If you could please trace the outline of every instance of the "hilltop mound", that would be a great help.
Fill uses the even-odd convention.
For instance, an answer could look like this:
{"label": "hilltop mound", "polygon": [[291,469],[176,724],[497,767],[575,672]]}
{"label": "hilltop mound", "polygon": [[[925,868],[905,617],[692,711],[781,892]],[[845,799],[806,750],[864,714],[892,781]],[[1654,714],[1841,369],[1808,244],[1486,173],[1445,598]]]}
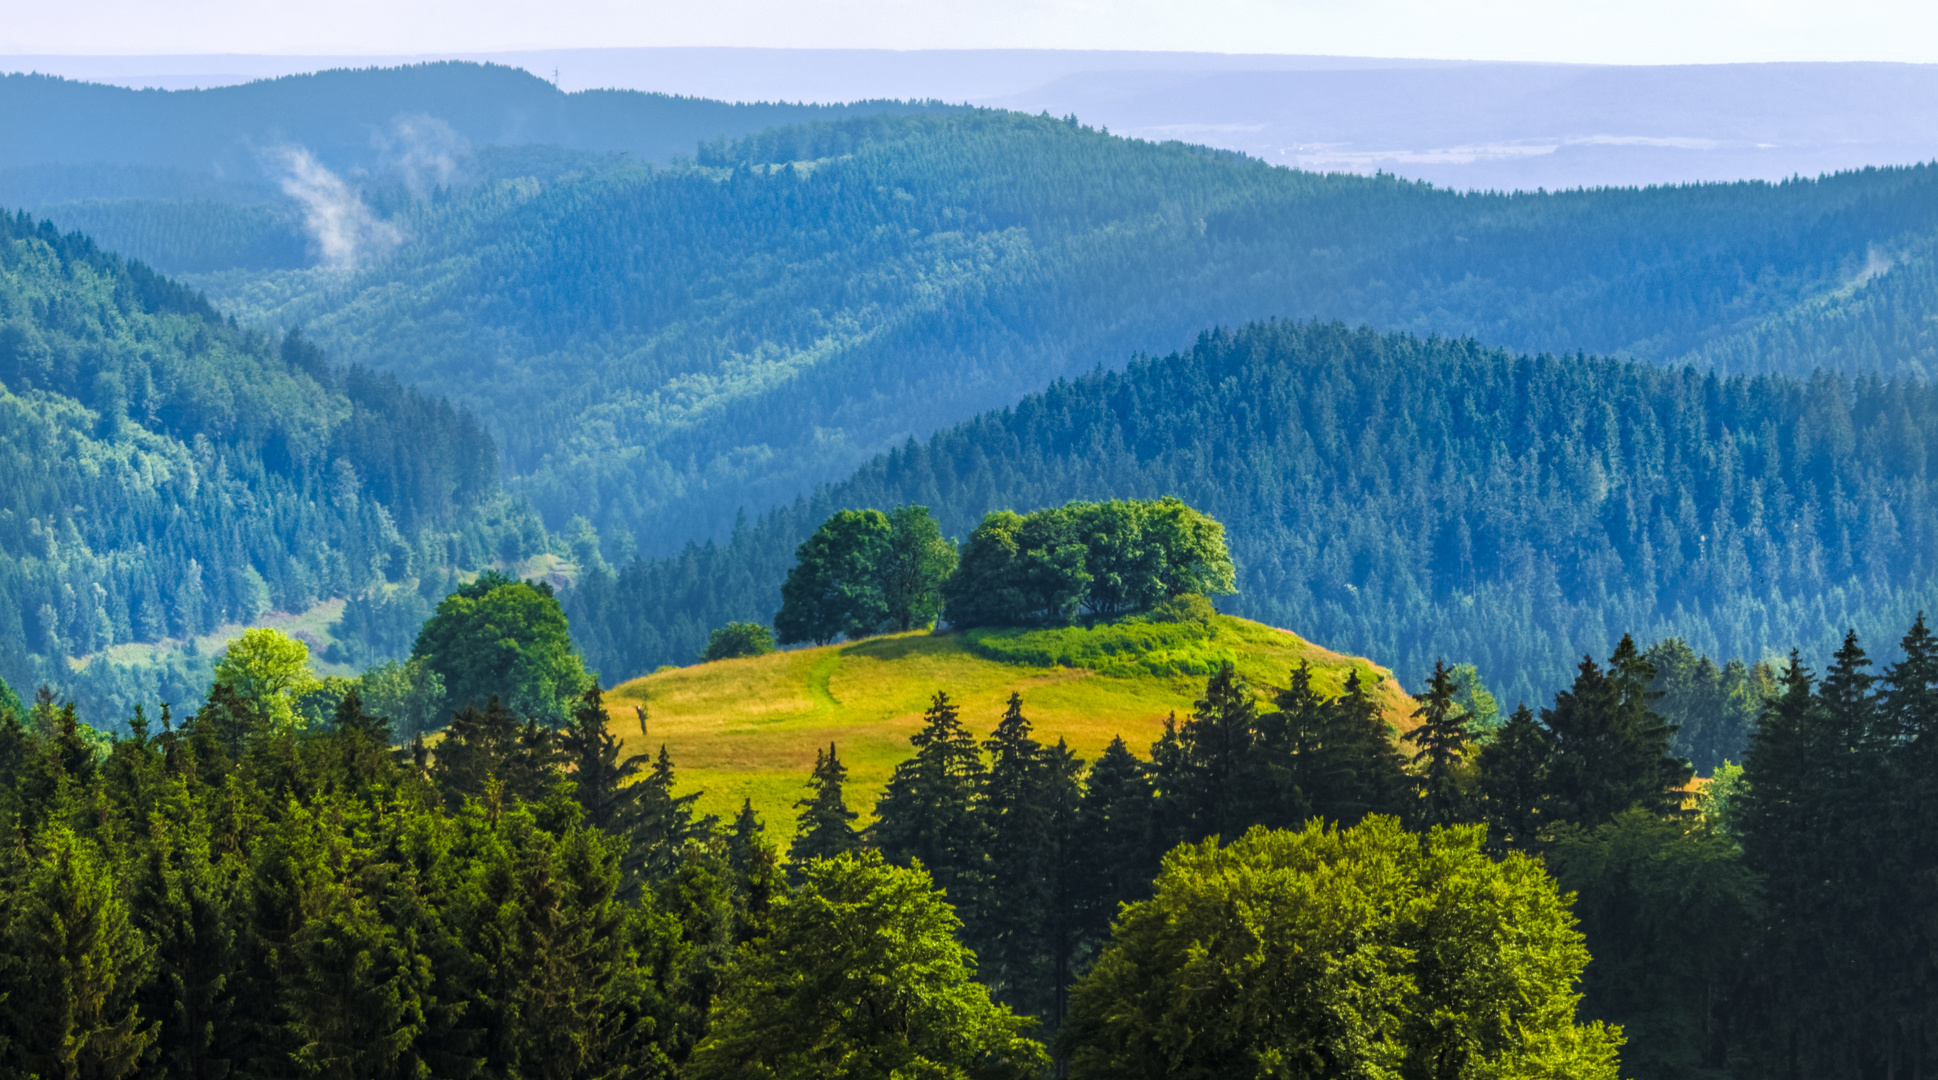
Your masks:
{"label": "hilltop mound", "polygon": [[[847,802],[867,816],[935,693],[942,690],[958,702],[970,729],[984,735],[993,728],[1010,693],[1019,693],[1041,741],[1065,739],[1076,753],[1090,761],[1118,734],[1141,756],[1161,733],[1167,715],[1187,716],[1214,664],[1228,659],[1268,698],[1301,660],[1312,665],[1319,690],[1337,694],[1352,669],[1376,684],[1391,722],[1403,725],[1414,706],[1390,673],[1367,660],[1331,652],[1286,631],[1231,616],[1218,616],[1207,632],[1137,621],[1084,630],[916,632],[661,671],[617,686],[605,697],[627,754],[666,746],[678,769],[681,791],[703,790],[701,810],[727,817],[749,798],[774,835],[784,839],[793,832],[793,801],[802,796],[818,749],[834,741],[850,771]],[[643,734],[634,708],[643,704],[648,712]]]}

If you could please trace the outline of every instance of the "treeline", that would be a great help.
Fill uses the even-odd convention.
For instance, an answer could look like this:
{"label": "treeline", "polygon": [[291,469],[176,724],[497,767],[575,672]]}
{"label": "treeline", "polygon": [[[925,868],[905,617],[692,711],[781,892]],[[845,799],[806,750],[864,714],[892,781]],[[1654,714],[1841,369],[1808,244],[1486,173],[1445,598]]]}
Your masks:
{"label": "treeline", "polygon": [[[1073,1076],[1119,1076],[1123,1062],[1178,1056],[1214,1071],[1263,1053],[1306,1055],[1343,1067],[1391,1059],[1427,1062],[1450,1030],[1470,1061],[1551,1065],[1577,1077],[1612,1077],[1617,1033],[1573,1017],[1584,952],[1554,883],[1523,855],[1490,858],[1477,831],[1435,831],[1426,846],[1385,817],[1350,832],[1254,833],[1226,850],[1181,848],[1159,867],[1163,847],[1265,823],[1350,822],[1391,810],[1424,824],[1416,781],[1362,685],[1325,701],[1297,673],[1270,713],[1229,669],[1214,678],[1193,716],[1165,733],[1147,767],[1118,741],[1093,768],[1036,741],[1017,699],[981,748],[941,694],[863,836],[853,830],[833,747],[817,766],[790,861],[784,865],[749,808],[729,824],[696,817],[667,756],[624,755],[595,687],[557,730],[491,702],[459,708],[433,751],[418,737],[403,748],[354,691],[305,725],[286,645],[264,630],[232,644],[203,707],[184,722],[135,714],[125,737],[104,742],[50,698],[0,717],[0,825],[16,840],[0,852],[0,935],[0,1062],[19,1072],[96,1075],[695,1076],[825,1075],[835,1068],[882,1080],[919,1064],[949,1075],[1025,1078],[1050,1064],[1032,1033],[1053,1037]],[[1382,1010],[1344,1030],[1311,1010],[1352,1010],[1356,990],[1342,982],[1285,1001],[1264,983],[1247,989],[1281,1024],[1233,1031],[1189,993],[1164,1006],[1168,966],[1192,963],[1136,923],[1156,905],[1215,914],[1233,861],[1267,867],[1343,904],[1367,897],[1392,914],[1359,927],[1385,944]],[[1309,940],[1310,957],[1359,955],[1264,897],[1243,892],[1228,902],[1260,905],[1261,932]],[[1506,951],[1490,934],[1447,936],[1443,922],[1509,919],[1525,944]],[[1203,1034],[1175,1052],[1151,1045],[1154,1024]],[[1142,900],[1112,936],[1118,900]],[[1445,1012],[1463,1002],[1488,1006],[1450,1023]],[[1484,987],[1457,977],[1474,966],[1493,972]]]}
{"label": "treeline", "polygon": [[498,492],[495,444],[472,416],[363,369],[334,367],[300,334],[271,337],[223,322],[193,291],[24,216],[6,217],[0,245],[0,520],[0,668],[13,682],[63,686],[97,714],[122,715],[138,700],[192,701],[200,685],[197,671],[93,661],[78,675],[66,663],[126,643],[191,638],[271,610],[302,611],[326,598],[422,587],[441,596],[451,572],[538,550],[545,532],[528,510]]}
{"label": "treeline", "polygon": [[1926,384],[1833,376],[1732,378],[1611,360],[1512,355],[1467,341],[1387,335],[1326,324],[1269,323],[1205,336],[1191,351],[1083,377],[879,458],[842,483],[739,528],[731,541],[585,578],[564,600],[591,665],[616,678],[696,656],[713,626],[769,617],[797,544],[837,509],[927,504],[945,532],[963,536],[992,510],[1174,494],[1226,525],[1239,591],[1224,607],[1351,653],[1385,658],[1410,686],[1441,656],[1475,664],[1503,700],[1541,700],[1566,682],[1580,654],[1606,655],[1628,626],[1646,640],[1680,638],[1701,655],[1758,662],[1795,644],[1827,656],[1847,627],[1885,635],[1931,603],[1935,520],[1930,462],[1938,432],[1938,397]]}

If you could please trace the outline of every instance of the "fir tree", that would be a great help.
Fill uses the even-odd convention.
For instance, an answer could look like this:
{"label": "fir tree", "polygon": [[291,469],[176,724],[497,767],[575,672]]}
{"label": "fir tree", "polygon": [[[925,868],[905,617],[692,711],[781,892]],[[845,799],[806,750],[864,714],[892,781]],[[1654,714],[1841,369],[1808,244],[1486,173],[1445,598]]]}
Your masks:
{"label": "fir tree", "polygon": [[1525,704],[1521,704],[1476,756],[1482,817],[1489,826],[1489,842],[1496,848],[1528,849],[1535,843],[1544,825],[1543,804],[1547,781],[1545,772],[1553,741]]}
{"label": "fir tree", "polygon": [[813,793],[809,798],[795,801],[794,807],[802,811],[797,822],[795,837],[789,850],[789,876],[796,881],[810,860],[831,858],[860,849],[862,842],[861,835],[852,825],[859,815],[847,807],[842,793],[848,769],[839,760],[835,744],[831,742],[825,753],[817,750],[817,759],[808,785]]}
{"label": "fir tree", "polygon": [[1120,905],[1144,898],[1156,870],[1158,850],[1153,833],[1154,791],[1145,765],[1137,760],[1120,736],[1108,745],[1087,773],[1079,811],[1071,867],[1074,916],[1080,940],[1090,944],[1103,940]]}
{"label": "fir tree", "polygon": [[153,963],[153,948],[131,920],[126,900],[120,895],[112,868],[91,843],[57,824],[37,837],[32,865],[6,913],[4,958],[0,958],[0,1027],[5,1051],[15,1074],[117,1080],[133,1073],[157,1037],[156,1024],[141,1015],[136,1001]]}
{"label": "fir tree", "polygon": [[1047,761],[1043,746],[1031,736],[1032,726],[1023,713],[1020,695],[1013,692],[993,734],[983,745],[990,761],[979,809],[988,846],[986,906],[979,910],[957,910],[964,920],[968,941],[978,954],[982,978],[994,988],[998,997],[1022,1013],[1040,1013],[1049,1003],[1041,998],[1049,987],[1047,929],[1052,916],[1055,868],[1050,864],[1055,848]]}
{"label": "fir tree", "polygon": [[923,728],[910,738],[916,753],[896,767],[879,802],[869,837],[886,858],[899,865],[921,864],[959,910],[977,911],[984,887],[987,850],[984,823],[978,809],[985,770],[975,741],[960,721],[958,710],[945,693],[938,691],[925,715]]}
{"label": "fir tree", "polygon": [[1463,782],[1470,738],[1464,710],[1455,702],[1459,688],[1444,661],[1437,661],[1419,708],[1412,715],[1418,724],[1402,738],[1418,747],[1411,760],[1418,772],[1420,795],[1414,818],[1422,829],[1465,822],[1472,812]]}

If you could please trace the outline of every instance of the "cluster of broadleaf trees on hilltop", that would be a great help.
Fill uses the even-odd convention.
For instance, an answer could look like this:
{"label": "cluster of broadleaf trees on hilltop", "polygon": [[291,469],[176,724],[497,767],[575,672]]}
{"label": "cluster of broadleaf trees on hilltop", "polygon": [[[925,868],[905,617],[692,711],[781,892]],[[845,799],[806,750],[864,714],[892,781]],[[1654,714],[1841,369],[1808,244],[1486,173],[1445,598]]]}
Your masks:
{"label": "cluster of broadleaf trees on hilltop", "polygon": [[802,540],[841,508],[928,505],[944,534],[965,535],[991,510],[1059,505],[1069,500],[1177,496],[1226,525],[1239,593],[1220,606],[1351,653],[1378,657],[1414,686],[1440,657],[1475,664],[1504,701],[1540,701],[1566,682],[1581,654],[1606,655],[1626,630],[1644,640],[1683,639],[1698,653],[1756,663],[1795,647],[1828,656],[1848,627],[1885,639],[1938,601],[1937,391],[1924,383],[1835,376],[1734,378],[1607,359],[1517,356],[1468,341],[1387,335],[1330,324],[1268,323],[1207,335],[1191,351],[1068,382],[873,461],[849,479],[738,529],[732,541],[585,577],[562,598],[591,665],[614,677],[693,657],[713,626],[768,618]]}
{"label": "cluster of broadleaf trees on hilltop", "polygon": [[[1919,619],[1880,680],[1852,634],[1820,683],[1794,655],[1757,720],[1748,761],[1691,794],[1644,657],[1626,637],[1604,666],[1585,659],[1568,690],[1477,735],[1448,668],[1437,667],[1400,737],[1357,677],[1326,699],[1301,666],[1282,688],[1253,688],[1227,666],[1141,759],[1118,739],[1092,764],[1038,740],[1017,696],[981,743],[940,692],[863,830],[845,800],[837,745],[818,755],[785,859],[749,806],[730,823],[697,817],[668,756],[624,755],[596,686],[586,686],[562,721],[518,712],[497,695],[456,708],[439,740],[405,739],[349,685],[318,697],[300,643],[269,629],[245,633],[218,662],[205,704],[186,720],[135,712],[121,738],[92,732],[70,702],[0,700],[0,1069],[39,1076],[820,1077],[1241,1076],[1561,1077],[1634,1077],[1920,1075],[1938,1054],[1933,903],[1912,885],[1938,870],[1938,641]],[[444,607],[421,660],[455,672],[518,665],[501,642],[465,629],[552,602],[536,586],[499,579]],[[563,638],[539,632],[534,656]]]}
{"label": "cluster of broadleaf trees on hilltop", "polygon": [[928,629],[942,616],[953,627],[1068,625],[1083,616],[1101,620],[1146,610],[1180,595],[1229,594],[1235,576],[1221,526],[1173,497],[1151,501],[1125,500],[1073,504],[1022,514],[1003,510],[988,514],[961,549],[945,538],[926,507],[907,504],[887,513],[876,510],[840,511],[828,518],[799,548],[781,592],[783,605],[773,619],[782,644],[809,641],[824,644],[843,634],[855,639],[886,630]]}

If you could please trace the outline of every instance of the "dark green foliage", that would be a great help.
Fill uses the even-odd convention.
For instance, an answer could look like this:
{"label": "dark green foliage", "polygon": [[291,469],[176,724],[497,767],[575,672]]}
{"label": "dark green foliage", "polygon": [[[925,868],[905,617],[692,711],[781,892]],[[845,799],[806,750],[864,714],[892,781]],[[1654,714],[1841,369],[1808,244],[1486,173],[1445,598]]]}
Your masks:
{"label": "dark green foliage", "polygon": [[889,513],[891,531],[884,563],[878,568],[889,628],[905,632],[932,627],[943,610],[942,585],[956,569],[959,557],[954,542],[945,539],[926,506],[904,505]]}
{"label": "dark green foliage", "polygon": [[875,510],[841,511],[829,517],[797,551],[795,564],[781,590],[783,606],[773,619],[783,644],[806,641],[825,644],[844,632],[852,640],[885,630],[904,631],[931,626],[942,609],[942,584],[956,568],[955,544],[944,539],[925,506],[904,505],[887,514]]}
{"label": "dark green foliage", "polygon": [[1272,793],[1262,787],[1265,762],[1258,753],[1257,704],[1252,686],[1228,662],[1208,680],[1206,691],[1182,726],[1167,722],[1164,736],[1152,749],[1152,774],[1159,796],[1158,830],[1164,848],[1213,836],[1233,838],[1243,833],[1260,811],[1270,811],[1267,801]]}
{"label": "dark green foliage", "polygon": [[1418,774],[1419,802],[1413,811],[1422,829],[1467,822],[1472,810],[1466,782],[1470,737],[1465,713],[1454,700],[1460,688],[1443,661],[1437,661],[1413,715],[1417,725],[1401,737],[1417,748],[1410,759]]}
{"label": "dark green foliage", "polygon": [[772,631],[758,623],[734,622],[713,631],[700,658],[706,662],[718,660],[765,655],[775,651],[776,647]]}
{"label": "dark green foliage", "polygon": [[467,799],[482,799],[495,805],[507,797],[536,802],[549,784],[553,768],[559,756],[556,733],[536,720],[523,720],[493,696],[483,709],[468,705],[454,714],[437,747],[430,775],[454,808]]}
{"label": "dark green foliage", "polygon": [[889,561],[892,526],[887,516],[877,510],[840,511],[823,523],[797,550],[795,565],[781,589],[782,606],[773,621],[783,645],[799,642],[827,643],[844,633],[855,639],[870,634],[888,617],[888,607],[882,588],[882,569]]}
{"label": "dark green foliage", "polygon": [[515,581],[496,571],[487,571],[440,602],[434,616],[421,627],[411,657],[423,661],[442,678],[447,702],[457,708],[473,707],[493,699],[502,700],[508,709],[543,723],[559,725],[574,702],[593,683],[571,641],[566,619],[548,583]]}
{"label": "dark green foliage", "polygon": [[[1389,336],[1332,325],[1276,323],[1207,335],[1190,351],[1083,377],[876,459],[842,483],[735,532],[733,542],[648,561],[566,598],[591,662],[609,674],[640,672],[698,651],[708,627],[766,614],[799,540],[837,508],[925,502],[946,530],[963,536],[992,509],[1059,506],[1073,498],[1177,496],[1225,525],[1241,588],[1226,608],[1391,666],[1408,685],[1418,685],[1439,655],[1472,661],[1501,701],[1539,703],[1570,683],[1581,655],[1608,656],[1626,629],[1645,641],[1680,636],[1714,657],[1760,658],[1796,646],[1827,656],[1847,628],[1822,605],[1833,595],[1863,633],[1896,633],[1934,599],[1934,487],[1915,450],[1938,436],[1938,393],[1922,385],[1824,376],[1811,381],[1713,378],[1701,372],[1593,359],[1512,356],[1467,341]],[[971,539],[956,581],[975,576]]]}
{"label": "dark green foliage", "polygon": [[960,924],[924,870],[892,866],[869,852],[810,863],[801,886],[776,905],[770,933],[736,955],[712,1018],[712,1029],[683,1074],[697,1080],[810,1080],[830,1076],[877,1080],[905,1077],[959,1077],[963,1080],[1027,1080],[1048,1063],[1041,1045],[1025,1037],[1031,1025],[990,1000],[988,990],[974,981],[974,958],[952,936]]}
{"label": "dark green foliage", "polygon": [[[18,839],[0,857],[0,1072],[75,1077],[235,1077],[304,1075],[380,1080],[430,1076],[672,1076],[672,1055],[704,1033],[677,1024],[697,969],[680,962],[682,925],[649,896],[624,897],[623,837],[590,824],[554,765],[535,766],[531,801],[498,780],[454,811],[425,775],[398,763],[381,719],[365,713],[355,692],[344,694],[330,724],[304,733],[249,720],[243,700],[219,693],[181,730],[163,713],[159,734],[140,715],[98,764],[53,706],[48,736],[30,737],[0,718],[0,765],[21,766],[52,785],[14,774],[0,799],[0,830]],[[751,908],[750,874],[725,877],[730,913]],[[447,766],[479,724],[465,723],[439,744]]]}
{"label": "dark green foliage", "polygon": [[111,865],[93,843],[60,824],[43,829],[27,853],[28,865],[9,869],[20,878],[6,907],[4,958],[0,958],[0,1061],[18,1075],[87,1077],[115,1080],[131,1075],[156,1039],[156,1024],[141,1015],[136,999],[153,963],[153,950],[132,921],[127,900],[118,894]]}
{"label": "dark green foliage", "polygon": [[831,742],[825,752],[817,750],[816,762],[808,784],[813,793],[809,798],[798,800],[793,806],[801,811],[794,840],[789,850],[790,874],[797,876],[811,860],[832,858],[858,850],[862,842],[860,833],[852,825],[860,814],[849,809],[842,794],[848,770],[838,759],[835,743]]}
{"label": "dark green foliage", "polygon": [[1683,802],[1682,788],[1693,773],[1687,762],[1670,756],[1674,730],[1653,707],[1658,693],[1650,689],[1655,670],[1640,655],[1631,638],[1625,634],[1604,671],[1589,656],[1583,659],[1574,686],[1556,694],[1553,707],[1542,709],[1541,720],[1554,742],[1547,764],[1545,787],[1553,820],[1572,822],[1592,829],[1634,805],[1657,812],[1675,811]]}
{"label": "dark green foliage", "polygon": [[[869,839],[890,861],[903,866],[919,863],[960,911],[979,912],[986,895],[986,821],[979,809],[986,773],[976,742],[961,721],[957,706],[939,691],[924,715],[924,727],[910,738],[915,754],[897,766],[876,807],[876,820],[869,830]],[[971,934],[981,931],[971,920]]]}
{"label": "dark green foliage", "polygon": [[1149,609],[1181,593],[1233,592],[1231,560],[1224,547],[1223,527],[1172,497],[1153,501],[1117,500],[1101,504],[1075,503],[1022,515],[1003,510],[986,515],[965,546],[960,569],[943,587],[949,622],[956,627],[1037,625],[1066,626],[1084,610],[1104,619]]}
{"label": "dark green foliage", "polygon": [[1568,833],[1545,856],[1561,887],[1577,894],[1573,909],[1594,958],[1583,976],[1583,1013],[1621,1026],[1628,1039],[1622,1062],[1626,1074],[1650,1078],[1724,1075],[1745,1003],[1742,979],[1751,960],[1760,905],[1758,883],[1732,840],[1706,827],[1695,828],[1639,809],[1627,811],[1592,830]]}
{"label": "dark green foliage", "polygon": [[1552,733],[1536,720],[1534,713],[1523,703],[1476,755],[1481,818],[1489,825],[1491,841],[1498,845],[1527,850],[1532,848],[1550,819],[1551,809],[1546,806],[1548,777],[1547,771],[1554,744]]}
{"label": "dark green foliage", "polygon": [[1644,655],[1656,673],[1651,689],[1661,694],[1655,709],[1676,728],[1673,753],[1689,760],[1699,775],[1709,775],[1726,761],[1742,762],[1755,723],[1767,699],[1776,694],[1776,676],[1767,662],[1751,666],[1733,658],[1720,668],[1708,657],[1699,657],[1682,639],[1674,638],[1653,645]]}
{"label": "dark green foliage", "polygon": [[1120,905],[1146,897],[1162,850],[1153,828],[1154,790],[1145,768],[1120,737],[1114,739],[1087,771],[1077,825],[1077,840],[1073,854],[1071,880],[1077,885],[1071,903],[1081,937],[1088,942],[1103,941]]}

